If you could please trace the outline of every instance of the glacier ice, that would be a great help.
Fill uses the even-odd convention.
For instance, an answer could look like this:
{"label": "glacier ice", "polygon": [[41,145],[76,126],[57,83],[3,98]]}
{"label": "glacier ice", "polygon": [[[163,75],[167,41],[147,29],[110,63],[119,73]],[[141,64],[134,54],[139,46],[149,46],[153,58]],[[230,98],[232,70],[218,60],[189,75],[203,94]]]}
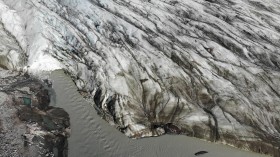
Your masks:
{"label": "glacier ice", "polygon": [[280,142],[280,60],[279,56],[280,26],[280,3],[276,0],[261,1],[257,0],[193,0],[187,1],[179,0],[18,0],[0,0],[1,26],[0,65],[10,69],[21,69],[38,76],[44,71],[51,71],[57,69],[63,69],[69,73],[81,92],[90,101],[96,106],[99,113],[108,121],[130,137],[157,136],[170,131],[170,126],[179,129],[181,134],[229,144],[239,147],[265,153],[279,150]]}

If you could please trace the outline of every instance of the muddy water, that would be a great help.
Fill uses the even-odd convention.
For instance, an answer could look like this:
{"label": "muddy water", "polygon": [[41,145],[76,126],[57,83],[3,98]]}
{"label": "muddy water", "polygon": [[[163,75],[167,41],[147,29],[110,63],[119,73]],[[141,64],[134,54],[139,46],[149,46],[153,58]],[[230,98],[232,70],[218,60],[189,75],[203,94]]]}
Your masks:
{"label": "muddy water", "polygon": [[77,89],[72,80],[67,76],[66,76],[62,70],[52,72],[51,77],[53,84],[55,99],[55,106],[63,108],[70,114],[71,128],[71,136],[69,139],[69,156],[72,157],[158,157],[156,156],[165,157],[195,157],[195,153],[199,151],[207,151],[208,153],[199,156],[204,157],[264,157],[264,156],[257,154],[240,150],[226,146],[202,141],[201,140],[185,136],[177,136],[167,135],[154,138],[146,138],[138,140],[130,139],[111,126],[99,117],[93,107],[83,99],[81,95],[77,91]]}

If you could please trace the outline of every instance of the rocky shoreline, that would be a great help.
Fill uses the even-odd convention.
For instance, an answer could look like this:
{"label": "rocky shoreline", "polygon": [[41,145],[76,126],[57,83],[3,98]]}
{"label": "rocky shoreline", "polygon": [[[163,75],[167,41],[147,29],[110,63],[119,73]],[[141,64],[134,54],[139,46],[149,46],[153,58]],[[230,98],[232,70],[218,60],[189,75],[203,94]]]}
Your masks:
{"label": "rocky shoreline", "polygon": [[69,116],[63,109],[55,107],[49,106],[50,102],[50,96],[45,84],[42,82],[25,74],[4,70],[0,70],[0,148],[0,157],[68,157],[68,144],[67,139],[69,136],[70,127]]}

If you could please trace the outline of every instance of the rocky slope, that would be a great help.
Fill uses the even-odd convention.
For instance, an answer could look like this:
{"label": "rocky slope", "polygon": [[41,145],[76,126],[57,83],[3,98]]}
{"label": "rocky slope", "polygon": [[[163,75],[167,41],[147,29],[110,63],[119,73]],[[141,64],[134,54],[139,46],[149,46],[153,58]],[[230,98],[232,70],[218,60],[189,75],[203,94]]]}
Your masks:
{"label": "rocky slope", "polygon": [[0,147],[0,157],[66,157],[68,152],[68,144],[67,139],[69,132],[70,123],[68,114],[62,109],[49,106],[50,100],[48,92],[39,81],[28,76],[13,72],[0,69]]}
{"label": "rocky slope", "polygon": [[1,41],[3,46],[0,54],[1,66],[11,69],[26,70],[35,75],[40,75],[42,71],[48,71],[56,69],[65,69],[71,76],[82,93],[95,104],[97,109],[102,116],[130,137],[156,136],[166,133],[178,133],[233,145],[242,148],[270,154],[279,154],[280,138],[280,61],[279,55],[280,23],[280,3],[276,0],[261,1],[257,0],[189,0],[42,0],[0,0],[1,34],[5,40]]}

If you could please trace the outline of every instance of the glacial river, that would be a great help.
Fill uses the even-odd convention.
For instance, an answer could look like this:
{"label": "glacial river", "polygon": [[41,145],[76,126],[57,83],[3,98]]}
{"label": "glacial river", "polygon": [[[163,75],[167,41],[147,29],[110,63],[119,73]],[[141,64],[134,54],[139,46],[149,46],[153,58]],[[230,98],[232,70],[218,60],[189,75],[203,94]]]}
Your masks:
{"label": "glacial river", "polygon": [[228,146],[206,142],[198,139],[180,135],[166,135],[158,137],[138,139],[139,140],[130,139],[113,127],[99,117],[93,107],[83,99],[81,95],[77,92],[77,88],[71,79],[61,70],[56,71],[52,72],[50,77],[53,82],[53,85],[55,97],[54,105],[65,109],[70,114],[71,130],[71,135],[68,140],[69,144],[69,156],[72,157],[158,157],[195,157],[195,153],[199,151],[205,151],[209,152],[198,156],[202,157],[265,157],[265,156],[233,148]]}

